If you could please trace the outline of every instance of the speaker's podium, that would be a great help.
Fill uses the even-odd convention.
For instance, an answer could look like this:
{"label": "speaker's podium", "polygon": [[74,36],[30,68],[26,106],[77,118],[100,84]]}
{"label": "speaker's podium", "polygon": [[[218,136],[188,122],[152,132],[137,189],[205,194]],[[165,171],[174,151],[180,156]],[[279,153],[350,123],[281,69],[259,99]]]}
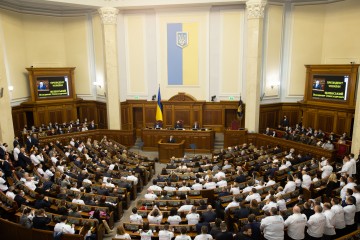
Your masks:
{"label": "speaker's podium", "polygon": [[174,157],[179,158],[184,156],[185,142],[185,140],[183,140],[179,143],[171,143],[163,142],[162,138],[161,140],[158,141],[158,147],[159,161],[162,163],[167,163],[171,160],[169,159],[174,156]]}

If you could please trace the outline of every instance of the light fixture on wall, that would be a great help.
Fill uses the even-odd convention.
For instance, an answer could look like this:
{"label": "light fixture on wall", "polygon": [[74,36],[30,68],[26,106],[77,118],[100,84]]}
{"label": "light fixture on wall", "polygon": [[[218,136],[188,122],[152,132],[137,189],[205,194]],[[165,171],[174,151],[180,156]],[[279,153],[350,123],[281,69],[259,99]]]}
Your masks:
{"label": "light fixture on wall", "polygon": [[155,101],[156,99],[156,95],[155,93],[152,97],[152,101]]}
{"label": "light fixture on wall", "polygon": [[11,93],[14,89],[14,86],[10,85],[9,87],[8,85],[8,89]]}
{"label": "light fixture on wall", "polygon": [[214,96],[211,96],[211,101],[214,102],[216,98],[216,95],[212,95]]}

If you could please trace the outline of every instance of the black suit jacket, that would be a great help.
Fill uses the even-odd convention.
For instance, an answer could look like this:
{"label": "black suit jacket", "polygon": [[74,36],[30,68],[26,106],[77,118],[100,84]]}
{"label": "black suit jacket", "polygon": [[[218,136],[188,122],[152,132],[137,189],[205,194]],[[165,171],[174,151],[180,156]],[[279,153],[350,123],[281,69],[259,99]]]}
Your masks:
{"label": "black suit jacket", "polygon": [[25,156],[24,153],[20,152],[18,156],[18,165],[24,169],[26,169],[27,165],[31,163],[30,159],[28,158],[30,157]]}
{"label": "black suit jacket", "polygon": [[213,211],[206,211],[202,213],[202,216],[204,220],[204,222],[214,222],[216,218],[216,213]]}
{"label": "black suit jacket", "polygon": [[12,169],[9,162],[5,161],[3,162],[1,167],[5,175],[5,178],[12,176]]}
{"label": "black suit jacket", "polygon": [[169,138],[168,143],[175,143],[176,142],[174,138],[170,139]]}
{"label": "black suit jacket", "polygon": [[13,141],[13,145],[14,149],[17,145],[20,145],[19,141],[15,140]]}
{"label": "black suit jacket", "polygon": [[33,228],[44,230],[49,230],[48,226],[46,225],[49,224],[51,221],[51,219],[47,217],[41,217],[35,216],[33,219]]}

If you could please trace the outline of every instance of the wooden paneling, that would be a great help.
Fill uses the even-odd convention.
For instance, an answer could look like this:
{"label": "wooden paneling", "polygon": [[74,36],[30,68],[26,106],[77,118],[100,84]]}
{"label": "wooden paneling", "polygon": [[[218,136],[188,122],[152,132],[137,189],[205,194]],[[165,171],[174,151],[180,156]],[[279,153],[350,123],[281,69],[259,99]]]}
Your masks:
{"label": "wooden paneling", "polygon": [[334,115],[330,115],[320,114],[319,112],[317,119],[317,129],[321,129],[323,131],[328,132],[332,132],[334,128]]}
{"label": "wooden paneling", "polygon": [[149,106],[145,105],[144,107],[145,115],[145,126],[150,127],[154,126],[154,124],[156,121],[156,106]]}

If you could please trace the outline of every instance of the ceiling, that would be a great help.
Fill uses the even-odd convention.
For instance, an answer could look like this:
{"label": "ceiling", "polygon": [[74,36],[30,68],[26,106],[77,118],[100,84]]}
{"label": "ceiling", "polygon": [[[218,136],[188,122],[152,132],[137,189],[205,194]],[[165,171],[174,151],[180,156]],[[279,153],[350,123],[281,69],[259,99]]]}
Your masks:
{"label": "ceiling", "polygon": [[[26,13],[57,15],[66,15],[83,14],[93,12],[95,12],[98,8],[107,6],[114,7],[121,9],[134,9],[176,6],[195,5],[201,6],[202,5],[220,5],[243,4],[247,1],[245,0],[0,0],[0,8],[7,9],[19,12]],[[344,0],[268,0],[268,2],[279,3],[290,2],[296,4],[308,4],[327,3],[339,1],[346,1]]]}

